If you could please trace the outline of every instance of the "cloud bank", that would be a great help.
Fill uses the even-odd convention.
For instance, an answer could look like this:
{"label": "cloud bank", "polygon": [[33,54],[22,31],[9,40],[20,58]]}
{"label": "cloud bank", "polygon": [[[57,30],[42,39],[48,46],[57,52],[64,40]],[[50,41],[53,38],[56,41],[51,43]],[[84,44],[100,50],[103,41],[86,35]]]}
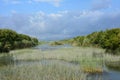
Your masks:
{"label": "cloud bank", "polygon": [[92,9],[93,10],[100,10],[110,8],[111,4],[111,0],[96,0],[93,2]]}
{"label": "cloud bank", "polygon": [[18,4],[29,3],[27,4],[36,3],[48,3],[54,5],[55,7],[59,7],[62,0],[2,0],[4,3],[9,4]]}
{"label": "cloud bank", "polygon": [[120,12],[112,13],[107,13],[99,11],[86,11],[76,12],[64,11],[60,11],[56,13],[51,13],[47,14],[41,11],[34,14],[30,15],[29,15],[14,13],[9,16],[0,16],[0,28],[9,28],[18,31],[18,32],[27,34],[33,36],[37,37],[42,40],[57,40],[74,37],[80,35],[86,35],[94,31],[103,30],[110,28],[120,27]]}

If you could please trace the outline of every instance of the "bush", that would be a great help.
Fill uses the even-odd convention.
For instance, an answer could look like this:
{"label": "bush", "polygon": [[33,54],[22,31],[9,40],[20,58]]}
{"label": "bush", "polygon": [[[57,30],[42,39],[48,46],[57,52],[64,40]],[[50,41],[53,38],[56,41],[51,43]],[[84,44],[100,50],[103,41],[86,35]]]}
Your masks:
{"label": "bush", "polygon": [[12,30],[8,29],[0,29],[0,52],[9,52],[10,50],[22,48],[32,47],[37,45],[38,43],[38,39],[36,38],[34,38],[24,34],[19,34],[16,32]]}
{"label": "bush", "polygon": [[87,46],[100,47],[107,50],[105,51],[113,54],[120,54],[120,28],[113,28],[115,29],[111,29],[104,31],[94,32],[86,36],[79,36],[72,39],[71,44],[75,45],[76,46]]}
{"label": "bush", "polygon": [[52,41],[51,45],[64,45],[60,42],[55,42],[57,41],[53,42]]}

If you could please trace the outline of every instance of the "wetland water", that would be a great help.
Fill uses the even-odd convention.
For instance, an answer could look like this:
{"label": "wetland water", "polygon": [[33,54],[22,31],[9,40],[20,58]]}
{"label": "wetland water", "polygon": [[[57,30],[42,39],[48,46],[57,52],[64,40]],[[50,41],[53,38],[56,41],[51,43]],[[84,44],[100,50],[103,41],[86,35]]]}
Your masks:
{"label": "wetland water", "polygon": [[[79,66],[81,64],[78,64],[74,63],[61,60],[48,60],[50,59],[46,60],[34,61],[20,61],[16,64],[18,64],[18,66],[27,65],[32,65],[30,64],[34,65],[38,64],[45,65],[53,65],[57,63],[60,63],[58,64],[63,65],[69,67],[74,67],[74,68]],[[113,70],[109,69],[108,68],[107,72],[103,72],[102,74],[92,74],[88,75],[87,80],[99,80],[97,79],[102,80],[120,80],[120,72],[118,71]]]}
{"label": "wetland water", "polygon": [[33,48],[36,49],[40,49],[42,51],[50,50],[54,50],[62,48],[68,48],[72,47],[72,46],[68,44],[56,46],[52,46],[48,44],[44,44],[46,45],[40,45]]}
{"label": "wetland water", "polygon": [[[46,60],[42,59],[44,60],[28,61],[30,60],[26,61],[23,60],[19,61],[15,61],[15,65],[19,66],[28,65],[32,65],[30,64],[35,65],[39,64],[42,65],[40,64],[45,65],[52,65],[56,64],[56,63],[61,65],[66,66],[69,68],[70,67],[75,67],[73,68],[81,66],[80,65],[80,63],[74,62],[70,62],[62,60],[50,59],[44,59]],[[120,80],[120,71],[111,69],[106,67],[106,66],[102,68],[106,70],[101,74],[92,74],[88,75],[86,80]],[[35,49],[39,49],[41,51],[54,50],[62,48],[71,48],[72,46],[66,44],[66,45],[52,46],[51,46],[47,44],[43,45],[40,45],[36,47],[33,48]]]}
{"label": "wetland water", "polygon": [[[96,74],[88,75],[88,80],[97,80],[97,78],[101,77],[102,79],[103,80],[120,80],[120,71],[111,69],[110,68],[108,69],[107,67],[103,67],[106,68],[104,69],[108,71],[104,72],[102,73],[104,74]],[[42,45],[35,47],[35,49],[39,49],[43,51],[48,50],[53,50],[61,48],[69,48],[73,46],[69,45],[65,44],[67,45],[53,46],[52,46],[45,44],[47,45]],[[78,64],[71,63],[58,60],[46,60],[44,61],[45,60],[41,61],[44,62],[48,64],[49,63],[56,62],[68,65],[69,67],[69,65],[78,66]],[[100,80],[101,80],[101,79],[100,78]]]}

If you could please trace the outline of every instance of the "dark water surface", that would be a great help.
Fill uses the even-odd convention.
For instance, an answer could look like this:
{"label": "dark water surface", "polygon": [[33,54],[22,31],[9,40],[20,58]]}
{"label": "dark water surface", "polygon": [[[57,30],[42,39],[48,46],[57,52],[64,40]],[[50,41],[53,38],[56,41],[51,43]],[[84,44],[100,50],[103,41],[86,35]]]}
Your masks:
{"label": "dark water surface", "polygon": [[107,76],[108,80],[120,80],[120,72],[119,71],[109,70],[109,72]]}
{"label": "dark water surface", "polygon": [[97,74],[88,76],[92,79],[87,79],[90,80],[120,80],[120,72],[119,71],[109,70],[106,72],[101,73],[103,74]]}

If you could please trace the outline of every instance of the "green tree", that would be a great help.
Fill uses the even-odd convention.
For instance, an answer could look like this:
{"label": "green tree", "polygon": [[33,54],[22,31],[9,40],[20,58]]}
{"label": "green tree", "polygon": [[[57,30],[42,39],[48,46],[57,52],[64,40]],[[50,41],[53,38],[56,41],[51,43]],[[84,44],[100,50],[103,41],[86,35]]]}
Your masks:
{"label": "green tree", "polygon": [[0,52],[9,52],[9,50],[21,48],[24,48],[36,46],[38,43],[38,39],[36,38],[34,38],[24,34],[19,34],[16,32],[12,30],[8,29],[0,29]]}

